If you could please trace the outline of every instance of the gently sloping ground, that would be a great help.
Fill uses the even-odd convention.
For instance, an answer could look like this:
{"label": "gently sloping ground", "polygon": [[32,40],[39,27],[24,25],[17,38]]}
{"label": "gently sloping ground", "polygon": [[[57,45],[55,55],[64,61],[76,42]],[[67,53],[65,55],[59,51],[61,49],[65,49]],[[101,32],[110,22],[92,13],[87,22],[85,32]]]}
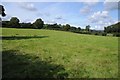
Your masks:
{"label": "gently sloping ground", "polygon": [[[10,50],[19,50],[21,54],[33,56],[39,56],[41,61],[46,61],[50,63],[51,64],[61,65],[64,66],[65,71],[60,71],[60,73],[66,73],[67,71],[68,76],[66,77],[71,78],[113,78],[117,78],[118,76],[118,38],[116,37],[110,37],[87,35],[82,34],[78,35],[74,33],[60,31],[48,30],[43,30],[23,29],[14,29],[3,28],[3,36],[35,36],[33,35],[40,36],[40,35],[49,36],[45,38],[34,38],[15,40],[2,40],[2,43],[3,51]],[[36,61],[33,59],[31,59],[32,62]],[[20,34],[18,35],[15,34]]]}

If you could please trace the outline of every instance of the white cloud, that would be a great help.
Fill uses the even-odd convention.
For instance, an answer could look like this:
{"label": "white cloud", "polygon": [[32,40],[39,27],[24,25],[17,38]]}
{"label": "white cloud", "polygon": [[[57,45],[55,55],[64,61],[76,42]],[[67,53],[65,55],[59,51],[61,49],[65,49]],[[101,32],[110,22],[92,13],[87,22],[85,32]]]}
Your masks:
{"label": "white cloud", "polygon": [[64,19],[63,18],[62,16],[56,16],[55,19],[60,20]]}
{"label": "white cloud", "polygon": [[48,24],[53,24],[58,23],[54,20],[48,20],[44,22]]}
{"label": "white cloud", "polygon": [[83,7],[80,11],[80,13],[85,14],[87,14],[93,11],[91,9],[89,6],[87,6]]}
{"label": "white cloud", "polygon": [[97,0],[2,0],[2,2],[95,2],[99,0]]}
{"label": "white cloud", "polygon": [[93,7],[100,1],[98,0],[91,0],[93,1],[89,0],[81,0],[84,2],[81,2],[85,5],[84,6],[81,10],[80,8],[80,13],[84,14],[88,14],[92,12],[93,11],[92,8]]}
{"label": "white cloud", "polygon": [[93,29],[98,30],[104,30],[104,28],[100,26],[96,25]]}
{"label": "white cloud", "polygon": [[30,23],[34,20],[29,19],[25,19],[21,22],[26,23]]}
{"label": "white cloud", "polygon": [[83,1],[83,3],[89,6],[93,6],[97,4],[99,1],[100,0],[91,0],[93,1],[88,0],[87,1]]}
{"label": "white cloud", "polygon": [[98,27],[96,28],[95,26],[95,29],[104,29],[104,27],[112,24],[115,23],[115,19],[114,21],[111,16],[110,17],[108,11],[99,11],[94,13],[92,14],[94,15],[92,15],[88,18],[89,22],[96,25]]}
{"label": "white cloud", "polygon": [[62,17],[64,16],[57,16],[53,19],[64,22],[64,21],[68,20]]}
{"label": "white cloud", "polygon": [[43,16],[41,17],[45,16],[50,17],[51,14],[48,12],[41,12],[43,13],[39,12],[35,15],[38,17],[39,17]]}
{"label": "white cloud", "polygon": [[94,13],[92,13],[94,14],[90,16],[89,19],[91,23],[94,23],[105,20],[105,19],[109,18],[108,13],[108,11],[99,11]]}
{"label": "white cloud", "polygon": [[[1,0],[1,2],[99,2],[97,1],[101,2],[99,1],[103,2],[104,0]],[[118,2],[120,0],[105,0],[105,1],[114,2]]]}
{"label": "white cloud", "polygon": [[120,0],[104,0],[104,2],[119,2]]}
{"label": "white cloud", "polygon": [[45,23],[52,24],[56,24],[54,23],[61,24],[65,24],[67,20],[65,19],[61,16],[55,16],[57,17],[47,19],[46,21],[45,19]]}
{"label": "white cloud", "polygon": [[20,2],[18,3],[20,7],[26,10],[31,11],[37,11],[37,7],[36,9],[33,3],[25,2]]}
{"label": "white cloud", "polygon": [[104,6],[105,10],[110,10],[108,11],[113,10],[115,10],[120,9],[120,5],[118,5],[118,0],[114,1],[116,2],[111,2],[111,0],[105,0],[104,2]]}

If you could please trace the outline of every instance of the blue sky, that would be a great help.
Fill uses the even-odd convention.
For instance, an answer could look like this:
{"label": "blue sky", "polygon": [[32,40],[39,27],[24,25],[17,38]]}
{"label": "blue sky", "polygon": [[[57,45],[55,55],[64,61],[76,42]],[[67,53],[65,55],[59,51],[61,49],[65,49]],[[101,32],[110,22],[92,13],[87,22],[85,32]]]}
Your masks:
{"label": "blue sky", "polygon": [[106,1],[100,2],[2,2],[6,10],[5,13],[6,11],[7,16],[1,19],[5,20],[9,20],[12,17],[18,17],[20,20],[20,22],[34,22],[36,19],[41,18],[45,23],[54,24],[52,23],[65,24],[70,24],[72,26],[78,27],[85,28],[86,25],[90,25],[91,27],[91,29],[102,30],[104,29],[104,27],[118,22],[118,3],[116,2],[107,2],[107,0]]}

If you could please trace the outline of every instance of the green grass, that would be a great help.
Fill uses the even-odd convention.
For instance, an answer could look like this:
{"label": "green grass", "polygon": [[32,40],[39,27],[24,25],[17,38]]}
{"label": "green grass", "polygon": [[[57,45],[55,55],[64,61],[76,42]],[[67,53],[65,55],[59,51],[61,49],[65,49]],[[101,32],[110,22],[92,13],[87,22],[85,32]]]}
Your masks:
{"label": "green grass", "polygon": [[21,78],[32,78],[36,77],[38,78],[42,77],[61,78],[66,78],[64,77],[73,78],[117,78],[118,76],[118,38],[116,37],[102,36],[89,35],[79,34],[67,32],[50,30],[45,30],[25,29],[17,29],[3,28],[2,31],[2,35],[1,35],[3,38],[2,43],[3,63],[3,78],[9,77],[10,78],[16,77]]}

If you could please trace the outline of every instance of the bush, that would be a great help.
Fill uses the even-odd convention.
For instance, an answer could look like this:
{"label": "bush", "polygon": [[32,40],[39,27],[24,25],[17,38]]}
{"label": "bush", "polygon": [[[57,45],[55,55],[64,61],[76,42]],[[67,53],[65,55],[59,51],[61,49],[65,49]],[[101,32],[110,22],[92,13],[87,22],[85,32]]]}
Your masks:
{"label": "bush", "polygon": [[102,36],[106,36],[108,34],[106,33],[102,33]]}
{"label": "bush", "polygon": [[113,36],[120,37],[120,33],[114,33]]}
{"label": "bush", "polygon": [[95,33],[95,35],[98,35],[98,33]]}
{"label": "bush", "polygon": [[74,33],[84,34],[88,34],[91,35],[92,33],[91,32],[87,32],[79,31],[74,31]]}

